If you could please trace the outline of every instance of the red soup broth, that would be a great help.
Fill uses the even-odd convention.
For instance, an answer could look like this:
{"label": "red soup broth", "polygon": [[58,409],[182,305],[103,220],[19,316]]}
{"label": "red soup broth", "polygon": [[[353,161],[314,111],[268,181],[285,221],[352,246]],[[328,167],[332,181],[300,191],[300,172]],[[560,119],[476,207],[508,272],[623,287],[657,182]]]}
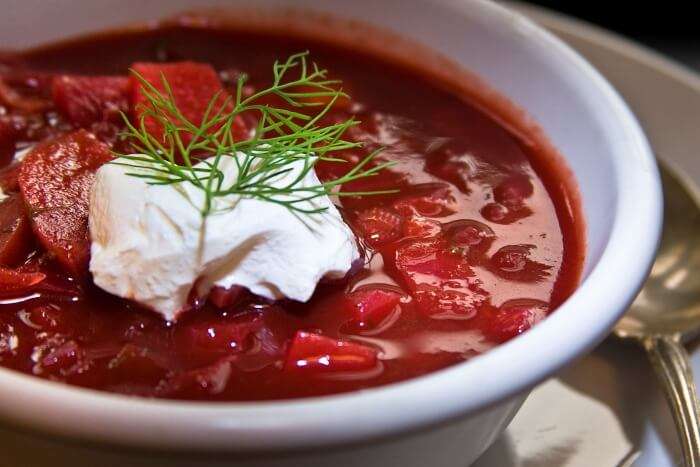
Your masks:
{"label": "red soup broth", "polygon": [[[574,182],[552,154],[509,130],[482,104],[471,103],[458,89],[429,75],[370,55],[317,41],[226,30],[169,26],[85,38],[24,53],[3,55],[0,68],[0,183],[8,197],[0,205],[0,221],[15,243],[0,258],[8,270],[45,274],[44,287],[19,296],[0,287],[0,365],[17,371],[78,386],[139,396],[229,401],[296,398],[345,392],[402,381],[466,361],[528,330],[557,308],[576,288],[582,267],[584,243]],[[339,101],[325,120],[342,121],[354,115],[363,123],[347,132],[346,138],[364,143],[364,149],[344,154],[351,161],[376,148],[385,147],[378,159],[395,161],[393,168],[344,189],[397,189],[392,195],[342,198],[338,202],[343,217],[356,234],[365,258],[344,280],[320,284],[309,303],[269,302],[241,291],[216,291],[201,308],[184,314],[176,323],[166,323],[156,314],[99,290],[89,279],[75,277],[35,242],[27,222],[16,214],[26,208],[16,182],[17,165],[11,162],[14,151],[83,127],[109,145],[120,145],[116,135],[124,128],[118,110],[130,111],[120,95],[106,97],[111,107],[84,110],[85,89],[120,89],[132,63],[191,60],[213,65],[225,87],[232,89],[239,74],[247,73],[252,89],[269,85],[272,62],[303,50],[342,82],[351,99]],[[78,88],[52,89],[56,76],[110,76],[104,81],[78,81]],[[348,170],[338,163],[323,163],[316,168],[320,179],[331,179]]]}

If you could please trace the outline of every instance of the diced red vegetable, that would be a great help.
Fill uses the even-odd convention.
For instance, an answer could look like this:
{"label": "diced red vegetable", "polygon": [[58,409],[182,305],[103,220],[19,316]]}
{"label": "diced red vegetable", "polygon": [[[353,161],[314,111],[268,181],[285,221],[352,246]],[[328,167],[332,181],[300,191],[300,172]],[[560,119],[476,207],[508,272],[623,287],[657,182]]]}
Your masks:
{"label": "diced red vegetable", "polygon": [[401,300],[401,294],[398,292],[377,288],[356,291],[348,295],[346,299],[346,306],[348,310],[354,318],[353,321],[356,326],[361,329],[367,328],[369,329],[378,327],[383,322],[395,311]]}
{"label": "diced red vegetable", "polygon": [[461,256],[448,251],[449,246],[441,239],[425,239],[402,245],[396,252],[396,261],[397,269],[404,274],[405,278],[412,282],[416,280],[422,280],[421,275],[444,279],[463,279],[475,276],[467,261]]}
{"label": "diced red vegetable", "polygon": [[184,327],[180,327],[176,332],[175,339],[178,348],[186,349],[187,355],[198,361],[204,361],[211,360],[211,355],[221,355],[232,354],[244,351],[250,346],[250,340],[255,332],[263,327],[263,318],[258,314],[247,313],[241,316],[223,316],[218,318],[190,324]]}
{"label": "diced red vegetable", "polygon": [[[220,110],[226,99],[227,94],[223,90],[219,77],[211,65],[187,61],[170,63],[153,63],[141,62],[132,64],[132,69],[148,82],[161,92],[165,92],[163,77],[167,81],[172,91],[174,100],[180,112],[191,122],[197,126],[201,125],[208,106],[212,98],[219,92],[218,105],[214,105],[213,112]],[[144,94],[141,83],[135,76],[131,76],[131,94],[132,114],[135,122],[139,123],[149,101]],[[162,140],[164,131],[163,126],[151,117],[145,117],[145,124],[148,131],[152,136]],[[247,129],[239,116],[232,128],[234,140],[243,140],[249,137]],[[186,143],[192,135],[182,135]]]}
{"label": "diced red vegetable", "polygon": [[374,348],[353,342],[338,340],[314,333],[303,331],[297,331],[288,351],[285,368],[291,370],[298,370],[319,373],[343,371],[360,371],[372,369],[377,366],[377,352]]}
{"label": "diced red vegetable", "polygon": [[0,119],[0,167],[3,167],[11,162],[14,156],[16,132],[12,125],[7,121]]}
{"label": "diced red vegetable", "polygon": [[524,174],[514,174],[507,177],[498,184],[493,190],[494,197],[495,201],[503,205],[512,209],[521,208],[525,200],[533,195],[534,188],[528,176]]}
{"label": "diced red vegetable", "polygon": [[404,220],[402,231],[404,237],[409,237],[419,239],[423,239],[435,237],[441,233],[442,228],[440,222],[417,215],[413,215]]}
{"label": "diced red vegetable", "polygon": [[14,266],[23,260],[31,250],[33,243],[33,238],[30,223],[26,215],[23,202],[21,196],[17,194],[9,194],[7,198],[0,203],[0,265],[5,266]]}
{"label": "diced red vegetable", "polygon": [[489,226],[481,222],[469,219],[461,219],[449,223],[444,226],[444,230],[449,246],[463,252],[471,263],[480,264],[484,262],[486,254],[496,238],[495,233]]}
{"label": "diced red vegetable", "polygon": [[367,210],[360,212],[357,217],[357,223],[363,236],[368,243],[373,246],[378,246],[398,239],[401,233],[401,217],[386,208],[374,207]]}
{"label": "diced red vegetable", "polygon": [[13,163],[0,169],[0,189],[7,193],[8,192],[19,191],[19,185],[18,180],[21,167],[21,164],[17,163]]}
{"label": "diced red vegetable", "polygon": [[68,334],[72,332],[71,327],[74,323],[71,318],[74,318],[75,313],[66,313],[66,310],[61,308],[54,304],[39,304],[26,309],[23,321],[31,327],[44,332],[56,332]]}
{"label": "diced red vegetable", "polygon": [[542,280],[550,274],[551,267],[543,263],[531,259],[530,253],[536,247],[533,245],[508,245],[499,249],[491,258],[490,263],[492,271],[499,276],[512,281],[529,282],[536,282]]}
{"label": "diced red vegetable", "polygon": [[470,177],[473,170],[467,160],[466,161],[460,152],[459,157],[449,158],[441,162],[441,158],[437,158],[432,155],[426,162],[426,171],[435,175],[442,179],[455,185],[458,189],[464,193],[470,193]]}
{"label": "diced red vegetable", "polygon": [[233,373],[232,363],[230,358],[224,358],[212,364],[193,370],[183,372],[175,373],[160,383],[157,389],[157,393],[162,396],[177,397],[183,395],[190,397],[194,396],[205,397],[209,395],[215,395],[224,391]]}
{"label": "diced red vegetable", "polygon": [[479,307],[487,301],[487,293],[480,287],[466,258],[449,250],[449,245],[439,238],[406,244],[395,251],[396,267],[417,303],[420,310],[428,316],[438,319],[469,319],[475,315]]}
{"label": "diced red vegetable", "polygon": [[39,241],[49,252],[55,256],[58,262],[74,275],[81,276],[87,272],[89,256],[88,218],[89,193],[94,180],[94,174],[99,167],[113,158],[108,147],[85,130],[80,130],[40,144],[29,153],[23,162],[19,178],[20,189],[29,211],[33,229]]}
{"label": "diced red vegetable", "polygon": [[50,107],[51,103],[44,94],[45,83],[49,75],[40,73],[17,72],[13,74],[0,76],[0,103],[8,106],[13,109],[28,113],[40,112]]}
{"label": "diced red vegetable", "polygon": [[39,284],[46,278],[46,275],[40,272],[22,272],[0,266],[0,295],[11,295],[30,291]]}
{"label": "diced red vegetable", "polygon": [[493,202],[485,205],[480,211],[484,218],[492,222],[500,224],[511,224],[532,214],[531,209],[526,206],[522,205],[518,207],[509,207],[499,203],[493,203]]}
{"label": "diced red vegetable", "polygon": [[35,372],[42,373],[59,374],[64,376],[68,376],[79,371],[86,364],[84,351],[78,343],[73,340],[69,340],[49,350],[39,361],[35,368]]}
{"label": "diced red vegetable", "polygon": [[153,356],[151,352],[132,343],[127,343],[112,360],[109,361],[108,366],[114,376],[117,378],[129,381],[154,385],[167,375],[166,369],[158,359]]}
{"label": "diced red vegetable", "polygon": [[51,378],[63,377],[72,379],[78,377],[90,367],[93,361],[87,354],[84,344],[61,334],[55,334],[41,340],[32,350],[32,357],[34,364],[32,368],[33,374]]}
{"label": "diced red vegetable", "polygon": [[428,217],[443,217],[455,213],[457,210],[456,200],[452,194],[449,187],[443,184],[438,184],[434,186],[420,187],[429,191],[425,194],[405,196],[395,202],[393,206],[396,211],[404,216],[411,216],[416,214]]}
{"label": "diced red vegetable", "polygon": [[58,75],[53,78],[51,89],[54,102],[59,111],[73,124],[82,127],[89,127],[92,123],[104,121],[119,122],[120,118],[120,112],[128,112],[129,106],[129,93],[130,85],[128,77],[116,76],[96,76]]}
{"label": "diced red vegetable", "polygon": [[526,331],[538,323],[546,317],[547,311],[546,303],[533,300],[514,300],[503,304],[498,311],[492,315],[485,330],[487,337],[495,342],[500,343],[504,342]]}
{"label": "diced red vegetable", "polygon": [[428,283],[419,283],[416,287],[413,295],[420,310],[427,315],[435,319],[448,319],[463,320],[470,319],[476,316],[478,310],[486,301],[485,293],[472,285],[468,286],[458,285],[454,288],[450,288],[448,283],[439,283],[435,285]]}

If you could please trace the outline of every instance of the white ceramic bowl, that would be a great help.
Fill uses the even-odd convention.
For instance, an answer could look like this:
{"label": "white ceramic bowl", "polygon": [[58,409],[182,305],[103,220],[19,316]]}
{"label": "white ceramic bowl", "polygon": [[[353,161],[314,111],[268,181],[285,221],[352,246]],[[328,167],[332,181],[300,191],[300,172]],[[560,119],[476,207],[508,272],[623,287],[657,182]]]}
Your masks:
{"label": "white ceramic bowl", "polygon": [[655,160],[634,117],[611,86],[577,54],[531,22],[495,4],[477,0],[288,0],[226,1],[149,0],[61,1],[25,0],[5,9],[0,17],[0,43],[4,47],[23,47],[87,31],[166,16],[182,10],[210,6],[293,7],[328,13],[343,20],[357,20],[414,41],[475,72],[505,96],[525,109],[565,157],[580,187],[587,224],[587,258],[582,286],[553,315],[529,332],[469,362],[399,384],[337,396],[283,402],[210,404],[134,399],[63,386],[0,369],[0,441],[4,457],[30,466],[54,463],[62,456],[80,461],[80,465],[154,465],[319,466],[465,466],[474,461],[503,430],[533,386],[601,340],[637,293],[653,258],[661,223],[661,193]]}

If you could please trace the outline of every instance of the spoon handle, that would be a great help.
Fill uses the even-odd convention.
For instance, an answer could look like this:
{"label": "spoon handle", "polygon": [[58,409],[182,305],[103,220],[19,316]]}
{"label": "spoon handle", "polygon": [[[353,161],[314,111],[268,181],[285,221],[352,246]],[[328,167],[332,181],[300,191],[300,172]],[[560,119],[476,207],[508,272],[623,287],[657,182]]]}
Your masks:
{"label": "spoon handle", "polygon": [[670,405],[673,413],[674,420],[678,430],[682,447],[684,462],[685,467],[700,467],[700,428],[698,399],[687,352],[681,343],[679,336],[666,335],[650,336],[643,339],[643,343]]}

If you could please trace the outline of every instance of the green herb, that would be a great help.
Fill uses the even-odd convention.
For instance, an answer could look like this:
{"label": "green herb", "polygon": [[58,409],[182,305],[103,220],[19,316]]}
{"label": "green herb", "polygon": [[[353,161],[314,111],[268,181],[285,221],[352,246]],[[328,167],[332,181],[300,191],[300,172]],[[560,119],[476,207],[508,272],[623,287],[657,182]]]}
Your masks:
{"label": "green herb", "polygon": [[[134,169],[128,175],[145,179],[151,185],[189,183],[204,191],[204,204],[201,208],[202,217],[214,211],[214,198],[231,195],[262,200],[281,205],[295,212],[310,214],[322,212],[327,208],[308,207],[308,202],[321,196],[364,196],[392,193],[396,190],[353,192],[340,191],[341,185],[374,175],[393,164],[389,162],[373,164],[373,159],[382,149],[371,152],[341,177],[311,186],[299,185],[319,161],[348,163],[345,159],[334,157],[334,152],[362,147],[360,143],[348,141],[342,138],[347,129],[359,123],[354,117],[341,123],[323,126],[319,122],[339,98],[349,97],[340,89],[341,81],[327,78],[328,71],[307,60],[308,52],[291,55],[286,61],[273,63],[273,85],[246,97],[242,94],[247,78],[244,74],[237,81],[235,96],[224,97],[220,92],[211,98],[201,124],[190,122],[177,107],[172,90],[166,79],[162,75],[163,93],[133,70],[132,72],[140,82],[147,103],[142,107],[140,120],[133,125],[124,114],[127,130],[122,134],[140,154],[120,154],[114,163]],[[256,112],[260,117],[252,139],[234,142],[231,130],[238,116],[245,112]],[[226,183],[219,165],[224,158],[233,158],[238,170],[236,180]],[[153,136],[147,131],[147,119],[153,119],[164,128],[163,139]],[[276,96],[288,104],[288,108],[271,106],[260,102],[266,96]],[[291,182],[280,185],[279,178],[299,168],[300,160],[302,168]],[[212,159],[202,163],[202,154]]]}

